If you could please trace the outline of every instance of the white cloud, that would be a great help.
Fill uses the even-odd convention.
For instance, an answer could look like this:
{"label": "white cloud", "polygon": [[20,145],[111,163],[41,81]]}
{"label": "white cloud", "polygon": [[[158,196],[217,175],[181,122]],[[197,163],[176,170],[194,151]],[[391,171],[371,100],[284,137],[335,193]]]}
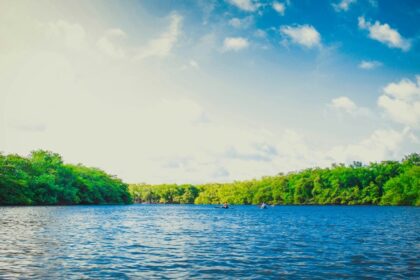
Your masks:
{"label": "white cloud", "polygon": [[343,96],[333,99],[329,105],[330,107],[339,112],[343,112],[349,114],[353,116],[362,116],[366,117],[371,115],[371,113],[369,109],[364,107],[360,107],[355,104],[351,99],[345,96]]}
{"label": "white cloud", "polygon": [[197,61],[193,60],[190,60],[189,63],[190,66],[197,69],[199,68],[199,63],[198,65]]}
{"label": "white cloud", "polygon": [[181,70],[193,69],[197,69],[196,70],[200,68],[200,67],[199,63],[195,60],[194,59],[190,59],[188,62],[188,63],[185,64],[180,67]]}
{"label": "white cloud", "polygon": [[410,41],[401,36],[399,32],[395,29],[391,28],[388,24],[381,24],[378,20],[373,24],[370,22],[366,21],[364,17],[358,17],[358,25],[360,29],[368,30],[370,38],[378,41],[385,44],[391,48],[398,48],[404,51],[408,51],[411,46]]}
{"label": "white cloud", "polygon": [[351,112],[357,109],[357,107],[355,103],[350,99],[347,97],[341,96],[343,97],[339,97],[332,100],[331,105],[332,107],[337,109],[346,111],[347,112]]}
{"label": "white cloud", "polygon": [[226,151],[225,155],[226,157],[232,159],[256,161],[272,161],[277,154],[277,151],[275,147],[267,143],[255,143],[249,147],[248,146],[248,151],[238,151],[234,146],[230,146]]}
{"label": "white cloud", "polygon": [[268,35],[267,34],[264,30],[258,29],[254,32],[254,36],[260,38],[264,38]]}
{"label": "white cloud", "polygon": [[238,51],[247,48],[249,45],[249,43],[247,39],[242,37],[228,37],[227,39],[226,37],[223,43],[223,49],[226,51]]}
{"label": "white cloud", "polygon": [[378,3],[377,0],[370,0],[368,1],[370,5],[374,8],[377,8],[378,7]]}
{"label": "white cloud", "polygon": [[285,11],[286,7],[284,3],[279,2],[275,1],[277,2],[273,2],[272,6],[275,11],[281,15],[284,15],[285,13]]}
{"label": "white cloud", "polygon": [[329,151],[327,153],[328,157],[332,158],[336,162],[341,162],[348,163],[354,161],[360,161],[365,162],[378,161],[401,157],[401,148],[405,142],[414,142],[415,137],[407,127],[401,131],[390,129],[386,130],[382,129],[375,130],[372,134],[358,143],[346,145],[339,145],[334,147]]}
{"label": "white cloud", "polygon": [[45,31],[48,38],[53,39],[62,39],[67,47],[78,50],[82,49],[85,45],[86,35],[85,29],[80,24],[72,23],[63,20],[59,20],[55,22],[51,22],[47,24],[42,24],[41,26]]}
{"label": "white cloud", "polygon": [[241,27],[242,25],[242,21],[238,18],[231,18],[233,19],[229,20],[229,24],[234,27],[237,28]]}
{"label": "white cloud", "polygon": [[[304,128],[314,123],[312,119],[304,126],[278,115],[260,118],[261,110],[251,110],[246,106],[254,100],[242,91],[247,85],[243,78],[249,73],[247,69],[218,73],[218,78],[201,71],[179,71],[180,65],[185,65],[190,70],[206,66],[215,58],[207,49],[215,49],[220,43],[216,33],[203,34],[199,51],[187,49],[184,55],[168,60],[135,63],[129,60],[120,60],[116,64],[113,56],[131,57],[138,48],[119,31],[98,32],[98,26],[83,18],[77,19],[79,23],[55,22],[48,32],[30,23],[37,22],[40,17],[32,16],[33,20],[29,21],[27,3],[24,10],[11,8],[10,16],[17,21],[13,27],[0,15],[0,30],[2,41],[0,45],[0,72],[3,78],[0,84],[0,147],[4,152],[26,154],[31,150],[41,148],[55,151],[63,155],[65,161],[99,167],[130,182],[144,181],[148,183],[230,181],[237,179],[245,179],[316,166],[325,166],[335,161],[362,159],[366,161],[388,159],[392,156],[401,157],[400,149],[406,148],[406,138],[416,139],[414,135],[396,130],[379,130],[359,142],[352,137],[347,145],[319,132],[306,136],[298,130],[312,132]],[[158,50],[149,50],[154,44],[146,44],[143,50],[148,56],[161,57],[171,54],[181,34],[181,21],[175,15],[168,18],[168,30],[160,31],[148,21],[147,15],[142,23],[131,26],[140,34],[155,34],[154,41]],[[277,81],[285,92],[285,103],[279,104],[278,111],[286,109],[292,96],[286,96],[286,91],[299,85],[287,74]],[[271,94],[275,89],[262,84],[265,80],[258,76],[249,91],[260,92],[262,86],[268,93],[261,97],[269,103],[273,101]],[[336,102],[342,112],[357,112],[359,105],[349,102]],[[232,93],[228,102],[239,102],[240,108],[218,106],[225,101],[224,92]],[[298,117],[302,120],[315,115],[317,103]],[[412,96],[411,90],[397,92],[399,97]],[[276,72],[275,68],[265,68],[278,78],[283,71]],[[42,12],[54,19],[57,10],[50,14],[43,8]],[[294,127],[296,131],[282,127],[282,122]],[[325,149],[317,146],[320,141],[329,144]],[[73,10],[68,10],[68,18],[74,18]],[[100,39],[108,36],[108,41],[105,45]],[[396,92],[390,87],[387,92]],[[321,88],[313,92],[326,90]]]}
{"label": "white cloud", "polygon": [[[221,119],[213,119],[209,122],[201,122],[202,115],[208,113],[205,107],[190,99],[165,99],[149,106],[135,115],[135,128],[140,129],[142,134],[131,139],[128,134],[128,144],[136,144],[136,148],[130,151],[130,157],[135,159],[140,167],[139,171],[147,182],[174,182],[181,183],[190,182],[229,181],[276,174],[281,171],[289,171],[316,166],[326,166],[334,162],[351,162],[355,160],[361,160],[365,162],[401,157],[401,148],[406,141],[410,141],[411,131],[377,130],[360,142],[343,145],[336,145],[331,148],[321,149],[315,147],[301,134],[293,130],[285,129],[278,131],[268,131],[254,124],[242,124]],[[166,169],[162,169],[162,162],[166,162]]]}
{"label": "white cloud", "polygon": [[417,81],[415,82],[408,79],[403,79],[398,83],[389,83],[383,90],[384,93],[378,98],[378,105],[383,108],[393,121],[412,127],[420,127],[420,76],[416,76]]}
{"label": "white cloud", "polygon": [[244,11],[251,12],[253,12],[257,10],[260,5],[258,2],[251,0],[228,0],[231,4]]}
{"label": "white cloud", "polygon": [[292,42],[303,46],[309,48],[315,47],[320,45],[320,43],[321,37],[319,33],[313,26],[309,25],[300,25],[296,26],[281,26],[280,28],[280,32],[285,36],[289,38]]}
{"label": "white cloud", "polygon": [[356,0],[342,0],[337,3],[332,3],[332,5],[335,11],[339,12],[342,11],[348,11],[351,4],[355,3],[358,1]]}
{"label": "white cloud", "polygon": [[369,61],[363,60],[359,63],[358,67],[362,69],[369,70],[371,70],[381,66],[382,64],[381,62],[377,61]]}
{"label": "white cloud", "polygon": [[135,58],[138,59],[142,59],[148,57],[154,56],[159,57],[164,57],[170,54],[171,51],[181,33],[181,29],[183,17],[173,12],[170,16],[170,23],[167,31],[162,34],[158,37],[150,41],[146,47],[142,49],[139,53]]}
{"label": "white cloud", "polygon": [[123,48],[117,45],[116,41],[126,36],[125,32],[120,29],[116,28],[112,29],[110,29],[105,32],[104,36],[101,37],[97,42],[97,46],[99,50],[103,53],[112,57],[118,58],[122,58],[125,56],[125,52]]}
{"label": "white cloud", "polygon": [[236,28],[246,28],[250,26],[253,22],[253,18],[250,16],[240,19],[241,18],[233,18],[229,20],[229,25],[230,25]]}

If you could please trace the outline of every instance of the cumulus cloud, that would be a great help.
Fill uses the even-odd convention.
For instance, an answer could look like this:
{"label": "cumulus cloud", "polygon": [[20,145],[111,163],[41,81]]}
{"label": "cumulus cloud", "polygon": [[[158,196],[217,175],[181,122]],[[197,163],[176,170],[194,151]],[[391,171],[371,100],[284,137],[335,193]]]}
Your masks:
{"label": "cumulus cloud", "polygon": [[273,2],[272,6],[275,11],[281,15],[284,15],[285,13],[285,11],[286,7],[284,3],[279,2],[275,1],[276,2]]}
{"label": "cumulus cloud", "polygon": [[357,109],[357,107],[356,105],[350,98],[346,97],[342,96],[344,97],[339,97],[332,100],[331,102],[331,106],[334,108],[346,111],[347,112],[351,112]]}
{"label": "cumulus cloud", "polygon": [[379,161],[392,158],[397,158],[401,156],[401,148],[405,142],[412,142],[415,137],[409,129],[407,127],[401,131],[390,129],[380,129],[376,130],[369,136],[358,143],[346,145],[339,145],[334,147],[329,151],[327,153],[328,157],[332,158],[337,162],[343,162],[347,163],[353,161],[360,161],[364,162]]}
{"label": "cumulus cloud", "polygon": [[372,24],[372,23],[368,21],[363,17],[358,17],[358,25],[360,29],[367,30],[369,31],[369,35],[368,35],[371,39],[376,40],[386,45],[391,48],[398,48],[404,51],[408,51],[411,46],[410,41],[402,36],[400,34],[397,30],[392,28],[387,24],[382,24],[378,21]]}
{"label": "cumulus cloud", "polygon": [[122,58],[125,56],[125,52],[123,48],[119,46],[118,47],[117,41],[126,36],[126,33],[120,29],[116,28],[112,28],[114,29],[108,29],[105,33],[97,42],[97,46],[99,50],[103,53],[112,57],[118,58]]}
{"label": "cumulus cloud", "polygon": [[[360,141],[349,139],[350,144],[321,148],[311,139],[306,139],[304,134],[281,126],[280,121],[275,124],[258,121],[253,114],[238,119],[228,118],[224,109],[215,109],[206,97],[214,88],[205,89],[206,78],[196,80],[198,86],[186,85],[185,81],[199,77],[189,75],[199,71],[192,71],[180,79],[172,74],[180,67],[178,62],[175,69],[165,62],[152,68],[148,63],[133,63],[127,60],[120,60],[117,67],[103,67],[114,64],[113,57],[131,57],[138,47],[125,42],[123,32],[113,29],[95,34],[93,26],[85,26],[91,33],[87,34],[81,25],[62,21],[45,25],[49,40],[41,41],[45,39],[44,29],[36,30],[41,34],[34,34],[28,27],[21,37],[25,39],[13,44],[17,34],[9,33],[3,40],[10,48],[0,44],[3,53],[0,69],[3,74],[12,73],[11,78],[0,84],[4,119],[1,128],[0,146],[7,152],[18,152],[24,154],[33,149],[40,148],[50,149],[61,153],[68,162],[82,162],[87,165],[98,166],[131,182],[145,181],[151,183],[174,182],[182,183],[189,182],[230,181],[237,179],[245,179],[316,166],[325,166],[332,162],[360,160],[366,161],[388,159],[392,156],[401,157],[400,148],[404,148],[406,139],[415,139],[411,130],[378,130]],[[181,34],[182,17],[174,14],[168,18],[168,29],[163,30],[141,50],[142,57],[152,56],[157,58],[170,55]],[[188,56],[180,58],[189,69],[198,69],[206,56],[188,52]],[[358,106],[354,101],[341,101],[334,102],[344,113],[357,111]],[[392,99],[404,99],[414,100],[411,93],[396,91],[390,87],[386,96]],[[221,44],[213,33],[202,37],[202,48]],[[10,13],[14,18],[23,19],[25,14]],[[106,54],[99,59],[95,54],[99,51]],[[3,23],[9,29],[19,33],[20,28],[11,28]],[[236,43],[230,50],[242,49]],[[69,48],[86,52],[68,52]],[[16,51],[25,42],[25,49]],[[156,28],[146,28],[151,32],[156,32]],[[266,34],[262,30],[258,36]],[[26,141],[30,135],[32,141]],[[176,71],[177,76],[183,73]]]}
{"label": "cumulus cloud", "polygon": [[359,63],[358,67],[365,70],[371,70],[376,68],[382,66],[382,63],[378,61],[371,61],[363,60]]}
{"label": "cumulus cloud", "polygon": [[258,2],[250,0],[228,0],[229,3],[244,11],[250,12],[254,12],[255,11],[259,8],[260,4]]}
{"label": "cumulus cloud", "polygon": [[249,43],[247,39],[242,37],[228,37],[227,39],[226,37],[223,43],[223,49],[226,51],[238,51],[247,48],[249,45]]}
{"label": "cumulus cloud", "polygon": [[170,16],[170,23],[167,31],[162,34],[156,38],[150,41],[146,47],[142,49],[136,57],[137,59],[141,59],[154,56],[157,57],[164,57],[170,54],[172,49],[178,40],[181,33],[181,29],[182,25],[183,17],[176,13],[172,13]]}
{"label": "cumulus cloud", "polygon": [[253,20],[253,19],[250,15],[249,17],[241,18],[243,19],[237,18],[233,18],[229,20],[229,25],[230,25],[236,28],[246,28],[248,27],[252,24]]}
{"label": "cumulus cloud", "polygon": [[315,47],[320,45],[321,38],[320,34],[313,26],[309,25],[298,25],[296,26],[281,26],[280,29],[281,34],[286,37],[294,43],[309,48]]}
{"label": "cumulus cloud", "polygon": [[330,107],[339,112],[343,112],[354,116],[366,116],[370,115],[370,111],[368,108],[362,107],[357,106],[351,99],[345,96],[342,96],[337,98],[333,99],[329,105]]}
{"label": "cumulus cloud", "polygon": [[335,11],[339,12],[344,11],[348,11],[351,4],[355,3],[358,1],[356,0],[342,0],[336,3],[332,3],[332,5]]}
{"label": "cumulus cloud", "polygon": [[403,79],[397,83],[390,83],[383,89],[383,93],[378,100],[378,105],[383,108],[388,115],[393,121],[412,127],[420,127],[420,76],[416,76],[416,82],[409,79]]}

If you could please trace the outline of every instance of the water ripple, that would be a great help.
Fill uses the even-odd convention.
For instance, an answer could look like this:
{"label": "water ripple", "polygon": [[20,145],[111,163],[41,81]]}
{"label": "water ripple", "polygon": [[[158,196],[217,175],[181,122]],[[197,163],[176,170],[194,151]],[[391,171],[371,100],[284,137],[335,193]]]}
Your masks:
{"label": "water ripple", "polygon": [[132,205],[126,206],[28,207],[0,207],[0,279],[183,279],[187,278],[214,279],[224,278],[233,279],[293,279],[300,278],[323,279],[327,278],[354,279],[420,279],[420,208],[406,207],[275,207],[264,210],[251,206],[238,206],[227,210],[206,206],[182,205],[175,206],[163,205]]}

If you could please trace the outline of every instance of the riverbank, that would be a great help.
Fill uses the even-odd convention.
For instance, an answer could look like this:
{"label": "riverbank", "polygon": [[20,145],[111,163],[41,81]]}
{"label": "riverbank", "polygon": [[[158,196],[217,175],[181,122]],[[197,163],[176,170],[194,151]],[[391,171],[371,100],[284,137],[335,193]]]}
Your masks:
{"label": "riverbank", "polygon": [[39,150],[33,152],[27,157],[23,157],[15,154],[7,155],[0,154],[0,205],[50,205],[99,204],[128,204],[132,202],[131,196],[128,190],[128,185],[121,180],[97,168],[87,167],[80,164],[65,164],[60,155],[47,151]]}
{"label": "riverbank", "polygon": [[129,191],[135,202],[194,204],[220,204],[225,203],[243,205],[267,203],[277,205],[403,205],[420,206],[420,154],[412,154],[399,161],[386,161],[364,165],[360,163],[355,163],[351,165],[334,165],[329,168],[313,168],[291,173],[265,177],[258,179],[228,183],[212,183],[199,185],[185,184],[181,185],[173,184],[150,185],[146,184],[129,184]]}
{"label": "riverbank", "polygon": [[265,177],[258,179],[228,183],[211,183],[198,185],[186,184],[181,185],[173,184],[150,185],[146,184],[126,184],[122,180],[99,169],[81,165],[67,164],[63,162],[60,155],[51,152],[39,150],[33,152],[27,157],[0,154],[0,205],[54,205],[129,204],[133,202],[188,204],[217,204],[256,205],[264,202],[273,205],[399,205],[420,206],[420,154],[412,154],[399,161],[386,161],[365,165],[357,162],[347,166],[342,164],[333,165],[329,168],[313,168],[291,173]]}

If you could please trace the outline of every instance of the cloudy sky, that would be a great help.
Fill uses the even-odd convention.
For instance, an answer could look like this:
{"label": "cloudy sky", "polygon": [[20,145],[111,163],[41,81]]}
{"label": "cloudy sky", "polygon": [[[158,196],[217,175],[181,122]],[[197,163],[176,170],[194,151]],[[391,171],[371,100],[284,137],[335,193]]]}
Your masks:
{"label": "cloudy sky", "polygon": [[340,0],[307,1],[303,0],[242,0],[212,1],[208,0],[78,1],[0,1],[0,152],[26,155],[33,149],[47,149],[61,154],[66,162],[96,166],[129,182],[160,183],[164,182],[193,183],[247,179],[315,166],[327,166],[334,162],[371,161],[398,159],[411,152],[420,152],[420,3],[416,1]]}

